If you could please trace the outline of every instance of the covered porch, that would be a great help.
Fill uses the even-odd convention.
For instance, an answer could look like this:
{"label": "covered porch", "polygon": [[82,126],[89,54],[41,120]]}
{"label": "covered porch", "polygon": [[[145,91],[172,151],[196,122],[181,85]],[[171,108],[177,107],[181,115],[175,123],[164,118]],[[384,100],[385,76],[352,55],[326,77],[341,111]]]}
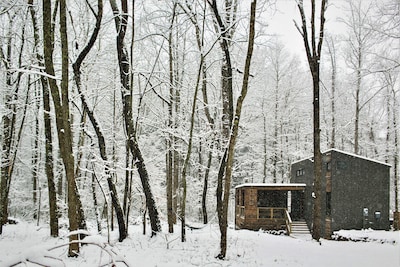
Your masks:
{"label": "covered porch", "polygon": [[294,220],[300,220],[304,218],[304,198],[305,184],[259,184],[248,183],[237,186],[235,189],[236,196],[235,215],[235,225],[236,229],[265,230],[286,230],[286,233],[290,235],[292,228],[292,224]]}

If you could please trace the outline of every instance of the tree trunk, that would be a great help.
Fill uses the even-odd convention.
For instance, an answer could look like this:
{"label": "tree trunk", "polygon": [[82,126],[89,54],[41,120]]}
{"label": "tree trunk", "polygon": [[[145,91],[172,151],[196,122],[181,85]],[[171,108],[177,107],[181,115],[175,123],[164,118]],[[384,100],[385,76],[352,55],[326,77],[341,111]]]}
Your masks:
{"label": "tree trunk", "polygon": [[[78,229],[77,207],[76,192],[75,193],[76,186],[74,174],[74,157],[72,151],[72,132],[69,117],[68,80],[68,46],[66,20],[66,9],[65,0],[60,0],[60,29],[62,60],[62,70],[61,95],[55,79],[50,77],[48,80],[56,114],[56,122],[59,146],[67,181],[68,197],[68,208],[69,230],[74,231]],[[47,27],[52,24],[51,0],[43,0],[43,30],[45,71],[48,75],[55,77],[53,58],[53,32],[52,27]],[[79,252],[79,244],[75,242],[79,237],[75,234],[69,236],[70,242],[68,256],[77,256]]]}
{"label": "tree trunk", "polygon": [[[41,74],[40,79],[42,88],[43,114],[44,127],[45,139],[45,171],[47,179],[49,200],[50,233],[51,236],[56,237],[58,236],[58,216],[57,199],[54,175],[53,157],[52,132],[50,112],[50,100],[48,83],[46,78]],[[34,34],[34,44],[36,56],[37,61],[39,66],[43,66],[43,56],[38,52],[38,48],[40,43],[39,34],[39,28],[37,24],[37,17],[35,8],[33,6],[33,0],[28,0],[29,9],[33,26]]]}
{"label": "tree trunk", "polygon": [[237,100],[235,114],[229,141],[226,151],[227,158],[226,163],[225,181],[223,191],[223,195],[222,212],[220,216],[219,226],[221,234],[220,248],[220,252],[217,258],[221,259],[225,259],[226,255],[227,245],[228,208],[229,204],[231,181],[236,140],[238,135],[242,106],[245,98],[247,94],[250,72],[251,58],[252,58],[255,35],[255,27],[256,7],[257,3],[256,0],[251,1],[251,11],[250,18],[248,48],[246,56],[245,68],[244,73],[242,86],[241,93]]}
{"label": "tree trunk", "polygon": [[337,73],[336,52],[335,41],[333,38],[329,38],[327,44],[327,46],[330,58],[331,68],[331,97],[330,95],[331,101],[331,136],[330,147],[335,149],[336,145],[336,108],[335,104],[336,100],[336,79]]}
{"label": "tree trunk", "polygon": [[[5,83],[7,90],[5,97],[5,111],[2,118],[3,133],[0,175],[0,235],[2,232],[2,227],[8,220],[8,202],[9,192],[11,184],[11,180],[18,148],[20,142],[26,114],[27,108],[25,104],[22,121],[17,135],[15,135],[16,129],[17,107],[17,103],[19,91],[19,87],[22,73],[18,73],[16,78],[14,79],[10,70],[12,62],[13,42],[14,35],[13,32],[13,25],[14,17],[18,15],[16,13],[13,15],[9,15],[9,26],[7,34],[6,53],[1,50],[0,56],[5,65],[6,73],[6,81]],[[22,40],[20,46],[17,66],[22,68],[22,54],[25,42],[25,25],[23,25],[20,35]],[[27,97],[25,101],[29,101]],[[28,98],[29,89],[27,95]]]}
{"label": "tree trunk", "polygon": [[[2,234],[2,228],[8,219],[8,198],[9,190],[8,190],[11,180],[11,176],[10,172],[12,163],[12,154],[11,152],[14,128],[13,116],[15,109],[14,97],[18,97],[16,93],[13,98],[11,87],[13,83],[11,72],[7,71],[6,74],[6,84],[7,92],[4,97],[5,101],[5,111],[2,117],[2,126],[3,130],[2,147],[1,159],[0,178],[0,234]],[[6,70],[10,69],[12,46],[12,39],[11,35],[13,24],[13,20],[11,17],[9,20],[10,26],[9,24],[8,36],[6,44],[6,55],[1,51],[4,58],[3,60]]]}
{"label": "tree trunk", "polygon": [[[323,40],[325,19],[324,14],[326,10],[326,0],[322,0],[320,14],[320,27],[318,33],[318,37],[316,36],[315,13],[316,12],[315,1],[311,0],[311,30],[310,46],[308,35],[308,29],[306,21],[306,16],[304,10],[303,1],[298,1],[297,3],[302,22],[301,28],[296,24],[298,30],[302,36],[313,82],[313,124],[314,146],[314,179],[313,194],[314,198],[313,215],[313,229],[312,233],[313,239],[319,241],[321,229],[321,196],[322,162],[322,157],[320,149],[320,95],[319,90],[320,72],[320,66],[321,52]],[[318,39],[318,44],[316,43]]]}
{"label": "tree trunk", "polygon": [[[226,227],[225,222],[227,218],[224,218],[223,210],[224,202],[223,204],[224,177],[226,169],[227,151],[226,147],[228,142],[231,128],[233,121],[233,108],[232,67],[230,55],[230,48],[228,40],[232,37],[225,24],[232,20],[228,15],[224,23],[220,15],[216,1],[217,0],[207,0],[213,12],[216,22],[215,29],[216,27],[216,32],[221,33],[220,47],[223,53],[223,58],[221,70],[222,81],[221,83],[222,107],[222,132],[223,142],[222,146],[224,149],[224,153],[221,159],[217,179],[216,199],[217,203],[217,212],[221,236],[221,252],[218,257],[223,258],[225,257],[226,249]],[[231,1],[225,1],[225,9],[231,9]],[[223,249],[224,245],[225,243],[225,249]]]}
{"label": "tree trunk", "polygon": [[[167,147],[166,166],[167,173],[166,171],[167,209],[168,232],[173,234],[174,216],[175,212],[173,208],[173,165],[173,134],[168,134],[166,142]],[[168,128],[172,130],[173,124],[173,115],[174,93],[174,87],[176,83],[175,80],[173,64],[173,30],[176,12],[177,3],[174,3],[172,13],[171,21],[169,29],[168,43],[169,43],[168,49],[169,59],[169,92],[168,115]]]}
{"label": "tree trunk", "polygon": [[395,204],[394,202],[395,219],[394,228],[395,230],[399,230],[400,226],[399,216],[398,215],[399,211],[398,190],[399,172],[398,174],[399,156],[400,150],[399,148],[398,133],[399,135],[397,118],[398,110],[398,103],[396,95],[396,91],[392,88],[393,100],[393,125],[394,145],[395,149],[394,150],[394,159],[393,166],[394,164],[393,170],[394,182],[393,187],[394,185],[394,196]]}
{"label": "tree trunk", "polygon": [[129,149],[132,154],[135,165],[137,167],[146,199],[146,204],[149,211],[149,215],[152,229],[152,236],[161,231],[160,223],[158,213],[149,182],[149,178],[142,154],[137,142],[132,112],[132,99],[133,91],[130,85],[130,63],[125,47],[124,41],[128,19],[127,2],[126,0],[121,0],[123,15],[121,15],[115,0],[110,0],[110,2],[114,15],[115,24],[117,33],[117,49],[120,74],[123,110],[123,114]]}
{"label": "tree trunk", "polygon": [[98,140],[99,149],[100,155],[102,159],[105,163],[105,173],[107,177],[107,182],[109,189],[111,193],[112,204],[117,216],[117,220],[119,228],[119,241],[122,242],[127,236],[127,229],[125,224],[124,213],[121,204],[119,200],[118,193],[115,184],[113,180],[114,175],[111,170],[113,169],[108,161],[105,139],[98,121],[95,117],[93,111],[89,109],[88,104],[84,95],[82,92],[81,88],[80,67],[83,61],[93,46],[97,38],[99,32],[102,19],[103,9],[103,4],[102,0],[98,0],[98,12],[96,16],[96,24],[88,43],[79,55],[77,59],[73,65],[74,72],[74,76],[78,91],[81,97],[81,99],[84,109],[88,116],[96,133]]}
{"label": "tree trunk", "polygon": [[40,96],[38,92],[38,90],[35,85],[34,95],[36,100],[35,107],[35,114],[37,114],[37,116],[35,116],[35,131],[34,129],[35,134],[33,138],[34,146],[32,150],[32,172],[33,192],[33,196],[32,194],[33,200],[34,210],[33,219],[37,219],[38,216],[37,203],[38,179],[39,161],[39,118],[38,113],[39,115],[40,106],[39,102]]}

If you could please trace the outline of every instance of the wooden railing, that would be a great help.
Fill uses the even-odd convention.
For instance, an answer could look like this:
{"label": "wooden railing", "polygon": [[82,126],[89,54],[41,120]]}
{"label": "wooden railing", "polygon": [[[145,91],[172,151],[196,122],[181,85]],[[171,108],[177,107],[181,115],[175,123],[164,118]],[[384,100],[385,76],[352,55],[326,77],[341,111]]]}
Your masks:
{"label": "wooden railing", "polygon": [[292,221],[289,213],[287,209],[286,208],[282,208],[262,207],[258,207],[258,219],[267,219],[279,221],[283,221],[281,223],[286,225],[286,230],[288,235],[290,235],[292,228]]}
{"label": "wooden railing", "polygon": [[285,208],[281,208],[263,207],[258,207],[258,218],[261,219],[281,219],[285,218]]}
{"label": "wooden railing", "polygon": [[290,235],[292,231],[292,220],[289,213],[287,209],[285,209],[285,215],[286,227],[287,235]]}

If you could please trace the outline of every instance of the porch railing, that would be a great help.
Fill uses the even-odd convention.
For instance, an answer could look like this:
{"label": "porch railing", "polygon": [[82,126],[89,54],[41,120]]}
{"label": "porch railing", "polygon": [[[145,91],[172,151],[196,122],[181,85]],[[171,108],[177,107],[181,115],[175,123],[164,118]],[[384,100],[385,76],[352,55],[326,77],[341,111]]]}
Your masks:
{"label": "porch railing", "polygon": [[285,209],[285,217],[286,225],[287,235],[290,235],[292,231],[292,220],[289,213],[287,209]]}
{"label": "porch railing", "polygon": [[273,219],[277,221],[282,221],[282,225],[284,223],[286,227],[287,234],[290,235],[292,227],[292,221],[289,213],[287,209],[285,208],[262,207],[261,207],[258,207],[258,218],[261,219]]}

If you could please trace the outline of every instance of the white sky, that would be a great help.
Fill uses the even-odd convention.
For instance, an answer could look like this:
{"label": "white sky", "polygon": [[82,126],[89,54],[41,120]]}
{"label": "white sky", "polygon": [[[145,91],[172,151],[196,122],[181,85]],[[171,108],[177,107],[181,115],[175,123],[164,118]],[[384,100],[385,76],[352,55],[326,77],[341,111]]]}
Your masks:
{"label": "white sky", "polygon": [[[289,51],[297,53],[301,56],[305,56],[304,51],[304,45],[300,34],[296,28],[293,19],[299,24],[301,23],[298,9],[294,0],[277,0],[276,6],[277,10],[274,16],[268,19],[267,20],[269,24],[267,32],[270,33],[275,33],[280,36],[282,41],[287,47]],[[342,12],[339,7],[346,2],[342,0],[337,0],[335,1],[329,1],[329,5],[325,15],[326,19],[325,27],[326,31],[334,33],[340,33],[344,31],[344,26],[336,20]],[[308,1],[305,1],[304,3],[305,7]],[[319,8],[317,15],[319,18]],[[305,14],[308,16],[309,12]]]}

